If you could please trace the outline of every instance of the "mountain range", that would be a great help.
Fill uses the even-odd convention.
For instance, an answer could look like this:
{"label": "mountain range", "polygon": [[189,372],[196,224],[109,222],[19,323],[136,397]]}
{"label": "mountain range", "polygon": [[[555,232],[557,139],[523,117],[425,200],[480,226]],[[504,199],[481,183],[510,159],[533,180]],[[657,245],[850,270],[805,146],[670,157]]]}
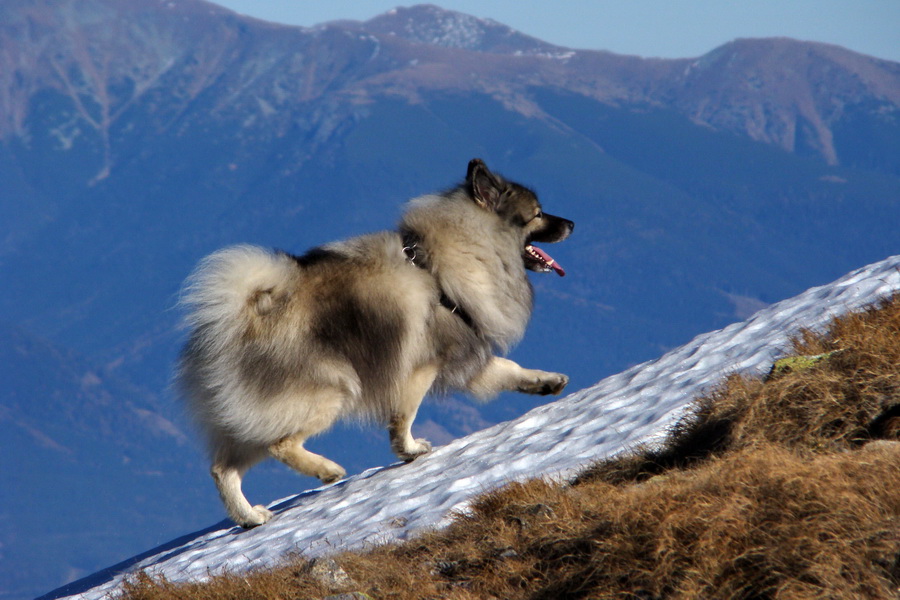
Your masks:
{"label": "mountain range", "polygon": [[[535,276],[537,308],[531,330],[512,357],[528,365],[568,373],[576,390],[815,285],[899,251],[895,225],[900,217],[900,65],[825,44],[784,39],[738,39],[697,58],[663,60],[557,47],[488,21],[426,5],[400,8],[365,22],[334,22],[306,29],[248,19],[200,0],[9,0],[0,5],[0,343],[3,355],[0,420],[3,448],[0,517],[2,599],[28,597],[209,522],[222,514],[195,435],[168,385],[181,340],[177,289],[198,259],[225,244],[249,242],[298,252],[330,240],[395,226],[405,199],[456,184],[472,156],[536,190],[548,211],[577,221],[574,236],[552,252],[569,273],[565,279]],[[431,403],[420,413],[418,433],[438,444],[524,413],[541,401],[512,395],[484,407],[453,397]],[[312,444],[354,471],[392,460],[384,433],[344,426]],[[315,484],[272,465],[247,478],[248,497],[264,502]]]}

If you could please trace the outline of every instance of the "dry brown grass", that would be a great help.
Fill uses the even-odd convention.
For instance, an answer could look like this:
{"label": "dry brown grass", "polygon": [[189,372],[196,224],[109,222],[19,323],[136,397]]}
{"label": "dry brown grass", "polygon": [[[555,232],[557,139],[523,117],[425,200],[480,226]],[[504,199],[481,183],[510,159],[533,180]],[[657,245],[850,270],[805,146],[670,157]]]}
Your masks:
{"label": "dry brown grass", "polygon": [[643,448],[596,464],[569,484],[552,484],[539,480],[510,485],[478,498],[469,514],[458,517],[450,527],[401,544],[334,556],[355,582],[351,590],[326,587],[310,575],[308,564],[299,559],[282,569],[243,576],[233,575],[201,585],[175,585],[143,579],[132,584],[125,595],[131,600],[320,598],[340,592],[359,591],[378,599],[469,598],[774,599],[900,598],[900,441],[900,409],[900,299],[836,321],[824,337],[805,332],[794,341],[797,355],[833,353],[806,369],[773,376],[765,380],[731,377],[707,397],[700,398],[660,448]]}

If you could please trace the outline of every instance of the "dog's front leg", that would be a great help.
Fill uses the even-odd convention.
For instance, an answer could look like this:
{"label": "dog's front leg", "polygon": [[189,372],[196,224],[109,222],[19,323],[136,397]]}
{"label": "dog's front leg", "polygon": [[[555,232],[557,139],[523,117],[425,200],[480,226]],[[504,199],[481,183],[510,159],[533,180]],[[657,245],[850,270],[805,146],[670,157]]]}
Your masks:
{"label": "dog's front leg", "polygon": [[468,390],[477,398],[484,400],[490,399],[503,391],[517,391],[525,393],[538,395],[559,394],[565,387],[569,380],[566,375],[538,370],[524,368],[513,361],[502,357],[493,357],[484,369],[469,381]]}
{"label": "dog's front leg", "polygon": [[398,401],[394,408],[388,430],[392,449],[398,457],[405,461],[410,462],[418,457],[431,451],[431,445],[426,439],[415,439],[412,434],[411,427],[421,403],[436,378],[437,372],[437,365],[426,365],[415,370],[409,378],[401,391]]}

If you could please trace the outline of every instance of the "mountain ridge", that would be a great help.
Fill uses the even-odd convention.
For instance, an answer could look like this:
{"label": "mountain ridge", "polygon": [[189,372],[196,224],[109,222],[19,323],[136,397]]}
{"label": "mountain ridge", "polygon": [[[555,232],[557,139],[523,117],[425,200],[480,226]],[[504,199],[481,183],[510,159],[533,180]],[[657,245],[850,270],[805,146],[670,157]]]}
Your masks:
{"label": "mountain ridge", "polygon": [[[217,109],[231,115],[231,109],[270,118],[280,112],[286,99],[302,102],[327,96],[335,85],[347,86],[341,93],[363,103],[367,94],[402,94],[404,87],[480,91],[502,98],[513,95],[508,104],[524,111],[533,110],[526,93],[530,85],[557,85],[605,102],[629,101],[671,105],[696,122],[795,151],[805,123],[808,148],[831,164],[840,163],[831,128],[844,106],[869,97],[883,110],[900,105],[900,65],[831,45],[780,38],[744,39],[727,43],[696,59],[647,59],[589,50],[573,50],[547,44],[499,24],[425,4],[396,10],[364,22],[334,22],[311,28],[288,27],[250,19],[201,1],[150,5],[83,0],[76,15],[64,7],[54,11],[48,2],[6,6],[0,54],[0,92],[0,114],[9,115],[0,124],[0,137],[23,133],[28,100],[39,87],[50,85],[68,92],[78,110],[78,120],[100,132],[106,152],[110,152],[110,127],[141,95],[151,92],[158,81],[180,64],[186,102],[231,78],[234,91]],[[55,30],[68,33],[53,38],[57,54],[70,52],[76,63],[57,65],[40,33]],[[171,42],[180,36],[203,51],[189,55]],[[328,71],[321,68],[331,61],[319,53],[326,47],[339,48]],[[110,39],[130,39],[128,46],[102,49]],[[274,76],[275,72],[297,73],[303,84]],[[828,106],[822,95],[840,100],[843,106]],[[302,56],[313,49],[317,52],[314,65]],[[59,127],[59,144],[71,143]],[[816,70],[816,87],[808,81],[810,71]],[[440,38],[448,32],[461,37],[454,40]],[[245,67],[232,69],[238,58]],[[42,48],[37,56],[28,48]]]}

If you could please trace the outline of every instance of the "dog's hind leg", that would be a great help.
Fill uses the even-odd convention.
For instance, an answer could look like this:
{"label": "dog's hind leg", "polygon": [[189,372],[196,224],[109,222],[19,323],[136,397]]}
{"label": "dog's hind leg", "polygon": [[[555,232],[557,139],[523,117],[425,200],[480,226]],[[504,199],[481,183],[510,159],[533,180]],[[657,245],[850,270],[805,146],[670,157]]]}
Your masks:
{"label": "dog's hind leg", "polygon": [[467,385],[469,391],[477,398],[487,400],[504,391],[517,391],[525,393],[541,395],[558,394],[564,389],[568,382],[568,377],[562,374],[524,368],[513,361],[502,357],[492,357],[484,369],[469,381]]}
{"label": "dog's hind leg", "polygon": [[429,364],[414,370],[401,391],[388,428],[392,449],[399,458],[408,462],[431,451],[431,445],[426,439],[416,439],[412,436],[411,427],[423,398],[431,387],[437,375],[438,370],[437,365]]}
{"label": "dog's hind leg", "polygon": [[339,464],[304,448],[305,441],[311,437],[329,429],[340,416],[351,394],[352,386],[321,387],[316,390],[309,390],[293,399],[292,404],[308,407],[304,412],[295,414],[291,421],[297,424],[298,429],[268,446],[269,454],[301,474],[318,478],[324,483],[332,483],[344,477],[347,473]]}
{"label": "dog's hind leg", "polygon": [[211,473],[221,498],[231,519],[244,528],[252,528],[266,523],[272,516],[272,512],[261,505],[251,506],[242,492],[241,484],[244,473],[259,458],[240,457],[222,452],[215,458],[211,469]]}
{"label": "dog's hind leg", "polygon": [[274,457],[300,473],[320,479],[324,483],[332,483],[341,479],[346,475],[346,471],[338,464],[322,456],[304,449],[303,444],[309,436],[306,432],[283,438],[269,447],[269,453]]}

